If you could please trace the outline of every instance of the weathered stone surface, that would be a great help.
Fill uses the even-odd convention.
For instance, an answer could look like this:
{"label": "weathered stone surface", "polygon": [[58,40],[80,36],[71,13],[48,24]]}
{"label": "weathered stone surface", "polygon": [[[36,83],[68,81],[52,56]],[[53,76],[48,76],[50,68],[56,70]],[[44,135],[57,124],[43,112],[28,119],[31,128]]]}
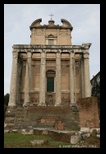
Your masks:
{"label": "weathered stone surface", "polygon": [[92,136],[96,136],[97,135],[97,131],[98,130],[94,129],[93,130],[91,133]]}
{"label": "weathered stone surface", "polygon": [[46,80],[46,76],[44,75],[46,71],[46,53],[43,51],[41,54],[41,62],[40,66],[41,64],[40,71],[40,88],[39,97],[40,95],[39,105],[46,106],[45,101],[45,91],[46,83],[45,85]]}
{"label": "weathered stone surface", "polygon": [[90,137],[91,134],[88,132],[83,132],[81,135],[82,139],[87,138],[85,137]]}
{"label": "weathered stone surface", "polygon": [[90,132],[91,134],[93,130],[96,129],[98,135],[99,133],[100,135],[100,128],[90,128]]}
{"label": "weathered stone surface", "polygon": [[26,129],[22,129],[21,132],[26,132]]}
{"label": "weathered stone surface", "polygon": [[90,78],[89,65],[89,52],[87,51],[85,52],[84,53],[84,74],[85,78],[84,83],[85,88],[83,89],[85,89],[84,93],[85,97],[90,97],[91,95],[91,89]]}
{"label": "weathered stone surface", "polygon": [[80,131],[82,132],[86,132],[86,133],[90,132],[90,128],[88,127],[81,127]]}
{"label": "weathered stone surface", "polygon": [[97,97],[89,97],[85,98],[79,99],[77,103],[79,107],[79,119],[80,127],[86,127],[95,128],[99,128],[99,117],[98,106],[98,102]]}
{"label": "weathered stone surface", "polygon": [[7,125],[6,122],[5,124],[4,122],[4,129]]}
{"label": "weathered stone surface", "polygon": [[[89,135],[91,135],[90,132],[73,131],[61,130],[56,130],[45,128],[35,128],[32,130],[31,128],[28,132],[26,129],[22,129],[21,132],[24,135],[33,135],[31,134],[40,135],[47,135],[54,139],[54,140],[64,142],[70,143],[69,144],[68,146],[66,144],[66,146],[64,145],[63,147],[79,147],[79,148],[84,147],[99,147],[99,143],[100,145],[99,140],[100,136],[98,133],[95,137],[94,135],[93,138],[93,140],[91,140],[92,138],[92,136]],[[38,142],[32,141],[32,143],[30,142],[33,146],[36,145],[41,145],[45,144],[41,141],[40,143],[37,139]],[[3,131],[6,133],[10,132],[10,130],[5,130],[7,131]]]}
{"label": "weathered stone surface", "polygon": [[56,97],[55,106],[60,106],[61,102],[61,59],[59,50],[56,54]]}
{"label": "weathered stone surface", "polygon": [[16,129],[10,130],[14,133],[17,133],[19,131]]}
{"label": "weathered stone surface", "polygon": [[20,132],[24,135],[33,135],[33,132]]}
{"label": "weathered stone surface", "polygon": [[56,119],[54,128],[57,130],[64,130],[65,128],[64,129],[64,124],[61,120],[57,120]]}
{"label": "weathered stone surface", "polygon": [[4,130],[4,133],[9,133],[11,131],[9,130]]}
{"label": "weathered stone surface", "polygon": [[72,137],[71,135],[70,143],[72,144],[76,144],[80,141],[81,137],[77,135],[73,135]]}
{"label": "weathered stone surface", "polygon": [[100,134],[97,134],[96,137],[100,138]]}
{"label": "weathered stone surface", "polygon": [[70,137],[73,135],[75,135],[75,131],[61,131],[63,130],[60,131],[56,130],[58,131],[55,130],[51,131],[53,130],[50,131],[49,129],[49,134],[54,140],[61,141],[65,142],[70,143]]}
{"label": "weathered stone surface", "polygon": [[48,140],[34,140],[29,142],[33,145],[31,146],[39,145],[43,145],[48,143]]}
{"label": "weathered stone surface", "polygon": [[43,130],[42,133],[42,135],[48,135],[48,131],[47,130]]}
{"label": "weathered stone surface", "polygon": [[[26,109],[19,110],[15,110],[15,115],[13,125],[16,129],[31,129],[31,127],[48,128],[53,128],[62,130],[65,129],[70,128],[70,129],[78,126],[78,112],[76,116],[71,110],[71,107],[59,106],[34,106]],[[7,118],[8,124],[10,123],[10,122]],[[5,126],[7,127],[10,125]],[[12,118],[10,117],[9,117],[10,119]],[[30,128],[29,127],[30,125]]]}

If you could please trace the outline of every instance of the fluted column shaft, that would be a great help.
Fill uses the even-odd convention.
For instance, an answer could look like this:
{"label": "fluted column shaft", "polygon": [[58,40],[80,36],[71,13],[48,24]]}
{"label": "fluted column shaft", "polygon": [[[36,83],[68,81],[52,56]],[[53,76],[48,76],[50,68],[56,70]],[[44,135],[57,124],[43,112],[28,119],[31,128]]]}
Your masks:
{"label": "fluted column shaft", "polygon": [[61,61],[60,52],[57,52],[56,55],[56,99],[55,106],[61,105]]}
{"label": "fluted column shaft", "polygon": [[82,99],[85,95],[85,92],[84,87],[85,89],[84,83],[85,85],[84,80],[84,59],[82,57],[81,62],[81,91]]}
{"label": "fluted column shaft", "polygon": [[16,106],[16,102],[17,88],[17,72],[18,58],[18,52],[14,50],[13,53],[12,69],[11,78],[10,92],[9,105],[11,107],[12,107]]}
{"label": "fluted column shaft", "polygon": [[87,50],[85,53],[84,51],[84,83],[85,89],[84,87],[85,93],[85,97],[90,97],[91,95],[91,89],[90,80],[90,76],[89,63],[89,54]]}
{"label": "fluted column shaft", "polygon": [[26,68],[25,81],[25,85],[24,98],[24,102],[23,106],[27,106],[29,104],[30,100],[30,94],[29,96],[31,82],[31,54],[32,56],[31,52],[27,52],[27,57],[26,64]]}
{"label": "fluted column shaft", "polygon": [[46,68],[46,54],[43,50],[41,54],[41,59],[40,72],[40,96],[39,105],[45,106],[46,105],[45,102],[45,88],[46,78],[45,74]]}
{"label": "fluted column shaft", "polygon": [[74,53],[73,50],[70,54],[70,103],[71,101],[70,105],[71,105],[75,104],[76,100],[76,96],[75,87],[75,82],[76,84],[75,79],[76,81],[75,72],[75,62]]}

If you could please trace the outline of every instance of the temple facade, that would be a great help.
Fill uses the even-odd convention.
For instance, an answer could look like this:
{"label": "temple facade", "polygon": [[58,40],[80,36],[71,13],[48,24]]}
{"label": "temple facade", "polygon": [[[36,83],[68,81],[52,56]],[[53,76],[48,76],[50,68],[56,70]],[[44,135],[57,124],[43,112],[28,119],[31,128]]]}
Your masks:
{"label": "temple facade", "polygon": [[55,25],[55,23],[52,19],[48,21],[48,25],[41,25],[42,19],[37,19],[31,24],[30,28],[31,32],[30,39],[30,44],[19,44],[13,45],[13,54],[12,71],[11,78],[10,93],[9,106],[11,107],[22,106],[20,107],[31,106],[71,106],[77,104],[77,100],[80,98],[90,97],[91,95],[90,75],[89,66],[89,49],[92,43],[84,43],[81,45],[72,45],[72,38],[71,33],[73,28],[70,22],[65,19],[61,19],[61,25]]}

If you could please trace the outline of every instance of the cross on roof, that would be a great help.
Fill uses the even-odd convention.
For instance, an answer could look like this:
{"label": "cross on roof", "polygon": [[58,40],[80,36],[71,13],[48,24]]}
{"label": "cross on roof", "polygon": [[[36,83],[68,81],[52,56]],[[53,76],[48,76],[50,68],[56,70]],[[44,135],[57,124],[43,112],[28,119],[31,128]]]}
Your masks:
{"label": "cross on roof", "polygon": [[48,16],[51,16],[51,20],[52,20],[52,16],[54,16],[52,13]]}

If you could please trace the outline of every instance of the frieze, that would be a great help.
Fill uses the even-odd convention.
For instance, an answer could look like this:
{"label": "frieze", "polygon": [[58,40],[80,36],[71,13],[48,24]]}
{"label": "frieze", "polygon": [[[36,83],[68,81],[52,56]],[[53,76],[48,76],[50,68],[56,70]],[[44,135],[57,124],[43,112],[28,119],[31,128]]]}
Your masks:
{"label": "frieze", "polygon": [[27,45],[16,44],[18,45],[13,45],[13,48],[16,49],[44,49],[42,48],[47,49],[53,49],[51,48],[55,49],[59,49],[57,48],[62,49],[86,49],[90,47],[90,44],[89,46],[85,45],[87,46],[83,45],[51,45],[53,46],[49,45],[33,45],[25,44]]}
{"label": "frieze", "polygon": [[52,46],[48,45],[50,46],[46,45],[14,45],[13,48],[13,52],[26,53],[31,52],[32,54],[35,53],[41,53],[43,52],[48,53],[52,53],[50,52],[55,53],[59,52],[62,53],[67,53],[71,54],[73,53],[78,54],[89,53],[88,49],[80,45],[64,46],[66,45],[60,46],[62,45],[54,45]]}

